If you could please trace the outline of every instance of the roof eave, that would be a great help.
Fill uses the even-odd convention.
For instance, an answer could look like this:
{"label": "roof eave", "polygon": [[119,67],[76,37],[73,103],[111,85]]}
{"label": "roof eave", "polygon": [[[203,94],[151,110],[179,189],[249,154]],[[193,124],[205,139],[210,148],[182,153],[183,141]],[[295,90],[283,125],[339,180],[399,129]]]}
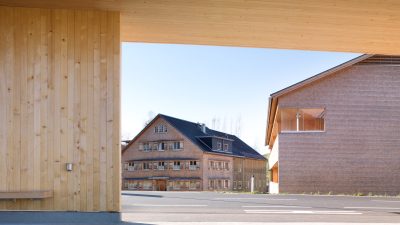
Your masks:
{"label": "roof eave", "polygon": [[278,98],[289,93],[312,83],[323,78],[333,74],[337,72],[355,64],[373,56],[373,54],[364,54],[338,65],[334,67],[324,71],[304,80],[285,88],[271,94],[269,98],[269,108],[267,116],[268,116],[267,121],[267,129],[266,136],[265,145],[269,145],[269,141],[271,136],[272,127],[271,122],[271,117],[274,117],[277,109],[275,106],[274,112],[270,111],[272,110],[273,103],[278,101]]}

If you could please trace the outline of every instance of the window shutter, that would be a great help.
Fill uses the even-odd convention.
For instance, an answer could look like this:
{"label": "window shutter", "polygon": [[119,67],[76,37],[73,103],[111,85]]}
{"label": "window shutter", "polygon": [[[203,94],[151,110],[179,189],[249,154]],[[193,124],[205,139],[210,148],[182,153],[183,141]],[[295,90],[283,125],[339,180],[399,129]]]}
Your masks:
{"label": "window shutter", "polygon": [[181,141],[180,143],[180,147],[179,145],[180,149],[183,149],[184,148],[183,143],[183,141]]}
{"label": "window shutter", "polygon": [[139,151],[142,151],[143,149],[143,143],[140,143],[139,146]]}

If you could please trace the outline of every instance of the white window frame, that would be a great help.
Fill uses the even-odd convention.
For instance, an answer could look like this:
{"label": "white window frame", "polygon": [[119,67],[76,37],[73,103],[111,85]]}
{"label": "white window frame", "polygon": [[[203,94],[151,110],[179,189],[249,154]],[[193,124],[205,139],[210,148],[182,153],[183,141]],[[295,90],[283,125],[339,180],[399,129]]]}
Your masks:
{"label": "white window frame", "polygon": [[197,170],[198,169],[198,165],[197,161],[193,160],[191,162],[190,160],[189,170]]}
{"label": "white window frame", "polygon": [[156,125],[154,128],[154,133],[167,133],[168,130],[166,125],[162,124],[158,124],[160,125]]}
{"label": "white window frame", "polygon": [[157,170],[165,170],[165,162],[163,161],[159,161],[158,163]]}
{"label": "white window frame", "polygon": [[181,161],[174,161],[173,168],[173,170],[181,170]]}
{"label": "white window frame", "polygon": [[158,151],[165,151],[167,149],[167,145],[166,142],[160,142],[158,145]]}

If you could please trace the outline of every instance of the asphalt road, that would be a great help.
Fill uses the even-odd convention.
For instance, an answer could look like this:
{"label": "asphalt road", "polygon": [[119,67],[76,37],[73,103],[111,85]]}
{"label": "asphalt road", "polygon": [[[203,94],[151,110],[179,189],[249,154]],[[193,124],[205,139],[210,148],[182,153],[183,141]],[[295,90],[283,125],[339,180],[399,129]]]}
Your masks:
{"label": "asphalt road", "polygon": [[292,223],[308,223],[313,222],[322,223],[326,222],[335,223],[400,223],[400,197],[367,197],[333,196],[287,195],[245,194],[205,192],[154,192],[122,191],[122,203],[123,219],[128,224],[204,224],[210,225],[216,222],[225,222],[229,224],[260,224],[281,222]]}

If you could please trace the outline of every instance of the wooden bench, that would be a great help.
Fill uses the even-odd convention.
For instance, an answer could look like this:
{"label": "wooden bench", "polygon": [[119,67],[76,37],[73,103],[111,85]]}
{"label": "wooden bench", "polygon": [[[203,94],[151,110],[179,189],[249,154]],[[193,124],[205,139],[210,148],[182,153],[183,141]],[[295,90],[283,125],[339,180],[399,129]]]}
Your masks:
{"label": "wooden bench", "polygon": [[53,197],[53,191],[19,191],[17,192],[0,192],[0,200],[7,200],[26,199],[42,199],[49,198]]}

